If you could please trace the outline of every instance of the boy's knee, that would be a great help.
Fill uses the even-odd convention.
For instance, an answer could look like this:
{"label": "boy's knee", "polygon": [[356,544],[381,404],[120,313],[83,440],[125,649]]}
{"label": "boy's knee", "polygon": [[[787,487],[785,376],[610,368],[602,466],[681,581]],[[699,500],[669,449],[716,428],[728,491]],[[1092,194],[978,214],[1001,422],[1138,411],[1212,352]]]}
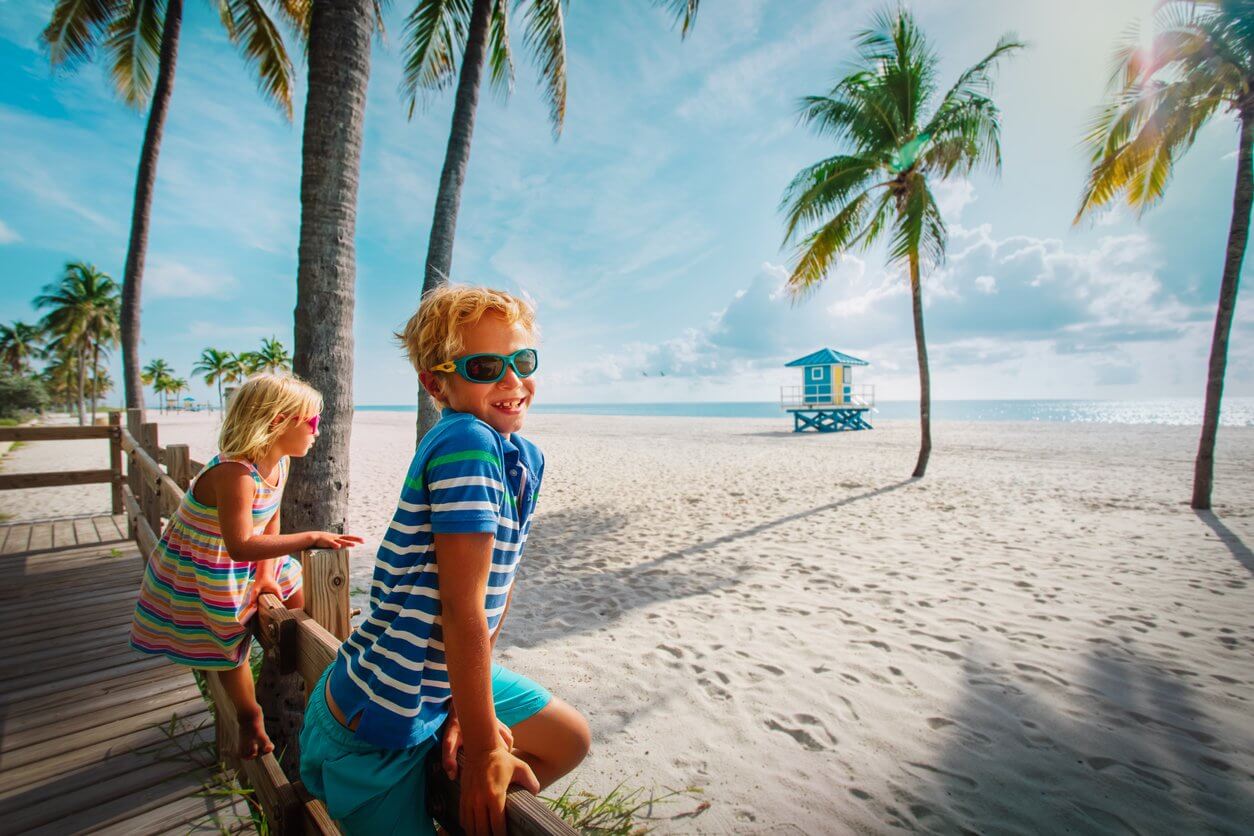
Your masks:
{"label": "boy's knee", "polygon": [[590,751],[592,743],[592,736],[590,726],[582,714],[573,708],[568,722],[571,739],[572,753],[580,763]]}

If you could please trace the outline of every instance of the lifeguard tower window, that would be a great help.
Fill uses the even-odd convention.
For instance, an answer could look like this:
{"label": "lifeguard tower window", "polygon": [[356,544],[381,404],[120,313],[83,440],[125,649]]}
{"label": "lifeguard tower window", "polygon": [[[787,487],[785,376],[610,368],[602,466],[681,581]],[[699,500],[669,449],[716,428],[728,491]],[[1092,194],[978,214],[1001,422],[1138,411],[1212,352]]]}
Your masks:
{"label": "lifeguard tower window", "polygon": [[811,380],[819,381],[823,379],[823,371],[822,367],[816,367],[818,366],[810,368],[810,376]]}

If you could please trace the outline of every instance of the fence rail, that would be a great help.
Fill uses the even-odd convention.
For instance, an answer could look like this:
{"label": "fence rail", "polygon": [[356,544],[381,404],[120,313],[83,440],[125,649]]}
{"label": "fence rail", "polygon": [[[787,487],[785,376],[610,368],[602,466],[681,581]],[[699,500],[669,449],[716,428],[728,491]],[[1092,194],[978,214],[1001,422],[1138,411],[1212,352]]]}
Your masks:
{"label": "fence rail", "polygon": [[853,409],[864,408],[873,408],[875,404],[875,386],[870,384],[851,385],[848,398],[839,391],[826,396],[807,395],[804,386],[781,386],[780,391],[780,404],[783,409],[837,408],[841,407]]}
{"label": "fence rail", "polygon": [[109,440],[109,468],[101,469],[0,474],[0,490],[10,490],[107,483],[111,485],[112,514],[123,513],[120,413],[110,413],[110,426],[38,426],[0,427],[0,443],[61,440]]}

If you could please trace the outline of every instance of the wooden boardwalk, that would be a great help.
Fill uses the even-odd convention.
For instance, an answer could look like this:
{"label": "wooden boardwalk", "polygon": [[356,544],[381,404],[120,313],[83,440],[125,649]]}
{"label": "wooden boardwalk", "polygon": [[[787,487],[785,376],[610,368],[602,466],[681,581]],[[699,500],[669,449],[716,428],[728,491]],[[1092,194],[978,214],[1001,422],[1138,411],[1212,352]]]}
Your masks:
{"label": "wooden boardwalk", "polygon": [[127,633],[142,571],[137,545],[127,539],[125,516],[87,516],[78,518],[0,526],[0,834],[33,833],[61,834],[94,832],[126,834],[253,832],[246,805],[238,796],[212,791],[217,771],[212,767],[213,720],[190,672],[156,657],[145,657],[128,648]]}

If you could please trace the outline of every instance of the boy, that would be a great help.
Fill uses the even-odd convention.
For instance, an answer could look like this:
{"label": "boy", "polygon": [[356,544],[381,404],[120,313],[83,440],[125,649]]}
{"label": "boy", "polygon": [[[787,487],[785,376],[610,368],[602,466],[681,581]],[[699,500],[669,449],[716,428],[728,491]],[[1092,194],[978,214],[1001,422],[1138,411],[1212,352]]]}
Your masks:
{"label": "boy", "polygon": [[541,450],[518,435],[535,392],[534,314],[524,302],[500,291],[448,285],[428,294],[400,337],[425,389],[443,406],[441,419],[424,438],[412,461],[393,520],[377,555],[368,618],[351,634],[311,695],[301,738],[301,774],[305,784],[349,834],[434,833],[425,809],[423,762],[444,727],[442,754],[445,771],[456,778],[458,748],[466,756],[461,775],[461,824],[469,834],[504,834],[504,800],[511,782],[537,792],[577,766],[589,750],[590,732],[581,714],[537,684],[491,662],[491,652],[508,608],[516,566],[522,555],[544,466]]}

